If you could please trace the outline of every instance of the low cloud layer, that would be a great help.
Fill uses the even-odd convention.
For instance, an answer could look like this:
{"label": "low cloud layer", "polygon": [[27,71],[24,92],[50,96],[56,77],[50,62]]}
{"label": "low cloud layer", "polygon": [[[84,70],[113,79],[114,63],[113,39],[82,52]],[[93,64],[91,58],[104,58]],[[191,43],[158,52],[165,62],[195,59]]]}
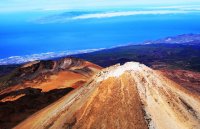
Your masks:
{"label": "low cloud layer", "polygon": [[105,48],[100,48],[98,49],[89,49],[83,50],[71,51],[55,52],[51,52],[36,54],[21,56],[13,56],[6,58],[0,59],[0,65],[18,64],[20,64],[32,61],[39,60],[45,60],[55,58],[63,57],[76,54],[86,53],[102,50]]}
{"label": "low cloud layer", "polygon": [[175,14],[184,14],[194,12],[198,10],[188,10],[190,9],[185,10],[182,8],[179,9],[163,9],[157,10],[159,9],[154,10],[136,11],[137,10],[131,11],[116,11],[108,12],[110,11],[100,12],[67,12],[62,14],[45,17],[41,18],[36,20],[37,23],[59,23],[59,22],[61,23],[76,20],[93,19],[109,18],[116,17],[134,16],[137,15],[158,15]]}

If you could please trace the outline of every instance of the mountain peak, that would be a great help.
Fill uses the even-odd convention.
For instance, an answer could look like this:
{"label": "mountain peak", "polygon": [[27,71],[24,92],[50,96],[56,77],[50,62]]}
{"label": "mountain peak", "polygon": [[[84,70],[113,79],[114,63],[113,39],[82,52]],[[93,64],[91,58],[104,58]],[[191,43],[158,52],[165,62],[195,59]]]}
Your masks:
{"label": "mountain peak", "polygon": [[140,72],[146,69],[147,69],[149,68],[144,65],[137,62],[128,62],[123,65],[117,64],[113,66],[106,68],[97,74],[97,76],[101,76],[96,80],[101,81],[102,81],[109,78],[110,77],[119,77],[123,74],[128,71]]}

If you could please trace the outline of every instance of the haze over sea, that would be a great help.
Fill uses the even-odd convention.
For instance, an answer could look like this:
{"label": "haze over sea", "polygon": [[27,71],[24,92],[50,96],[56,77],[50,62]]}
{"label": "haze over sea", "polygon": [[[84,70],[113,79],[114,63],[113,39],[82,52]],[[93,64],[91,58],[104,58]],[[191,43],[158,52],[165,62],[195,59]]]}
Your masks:
{"label": "haze over sea", "polygon": [[132,44],[140,43],[147,40],[152,40],[175,35],[191,33],[200,33],[200,15],[199,10],[188,10],[166,9],[148,9],[146,10],[137,8],[139,9],[114,10],[82,11],[65,11],[64,13],[60,11],[43,11],[21,12],[12,12],[0,13],[0,59],[15,56],[20,56],[43,53],[50,52],[72,51],[88,49],[108,48],[114,46],[133,43]]}

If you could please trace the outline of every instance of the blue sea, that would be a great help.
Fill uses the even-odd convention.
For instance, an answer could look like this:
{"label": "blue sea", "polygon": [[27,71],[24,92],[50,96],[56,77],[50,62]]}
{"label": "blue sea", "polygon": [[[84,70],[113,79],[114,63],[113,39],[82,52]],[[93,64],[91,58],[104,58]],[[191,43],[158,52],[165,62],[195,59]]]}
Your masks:
{"label": "blue sea", "polygon": [[[55,18],[61,18],[57,15],[54,15],[60,12],[18,12],[14,13],[0,13],[0,58],[6,58],[12,56],[19,56],[35,54],[49,52],[54,52],[76,50],[80,50],[98,48],[107,48],[118,45],[140,43],[147,40],[153,40],[161,38],[168,36],[172,36],[181,34],[194,33],[200,33],[200,14],[198,13],[168,14],[155,14],[157,15],[149,14],[144,15],[122,16],[116,17],[98,18],[84,19],[70,20],[62,22],[56,22]],[[47,22],[52,20],[53,18],[54,22]],[[48,16],[55,16],[53,17],[46,17]],[[41,20],[43,17],[43,21]]]}

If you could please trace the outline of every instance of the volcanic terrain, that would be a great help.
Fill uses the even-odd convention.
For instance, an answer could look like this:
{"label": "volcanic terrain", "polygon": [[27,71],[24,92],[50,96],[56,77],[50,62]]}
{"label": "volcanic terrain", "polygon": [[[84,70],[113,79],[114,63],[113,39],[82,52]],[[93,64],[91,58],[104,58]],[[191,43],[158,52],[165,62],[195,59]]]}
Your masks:
{"label": "volcanic terrain", "polygon": [[49,128],[54,129],[107,129],[184,129],[199,129],[200,125],[200,99],[199,94],[191,92],[191,91],[179,85],[165,77],[161,72],[153,70],[145,65],[135,62],[129,62],[122,65],[115,65],[104,69],[96,74],[81,87],[77,88],[54,103],[34,114],[24,121],[15,127],[15,129],[45,129]]}
{"label": "volcanic terrain", "polygon": [[90,62],[75,58],[65,58],[55,61],[50,60],[48,61],[36,61],[25,64],[17,68],[10,73],[0,78],[0,129],[7,129],[11,128],[32,114],[54,102],[71,91],[81,86],[86,83],[88,79],[92,77],[95,73],[102,69],[101,67]]}

